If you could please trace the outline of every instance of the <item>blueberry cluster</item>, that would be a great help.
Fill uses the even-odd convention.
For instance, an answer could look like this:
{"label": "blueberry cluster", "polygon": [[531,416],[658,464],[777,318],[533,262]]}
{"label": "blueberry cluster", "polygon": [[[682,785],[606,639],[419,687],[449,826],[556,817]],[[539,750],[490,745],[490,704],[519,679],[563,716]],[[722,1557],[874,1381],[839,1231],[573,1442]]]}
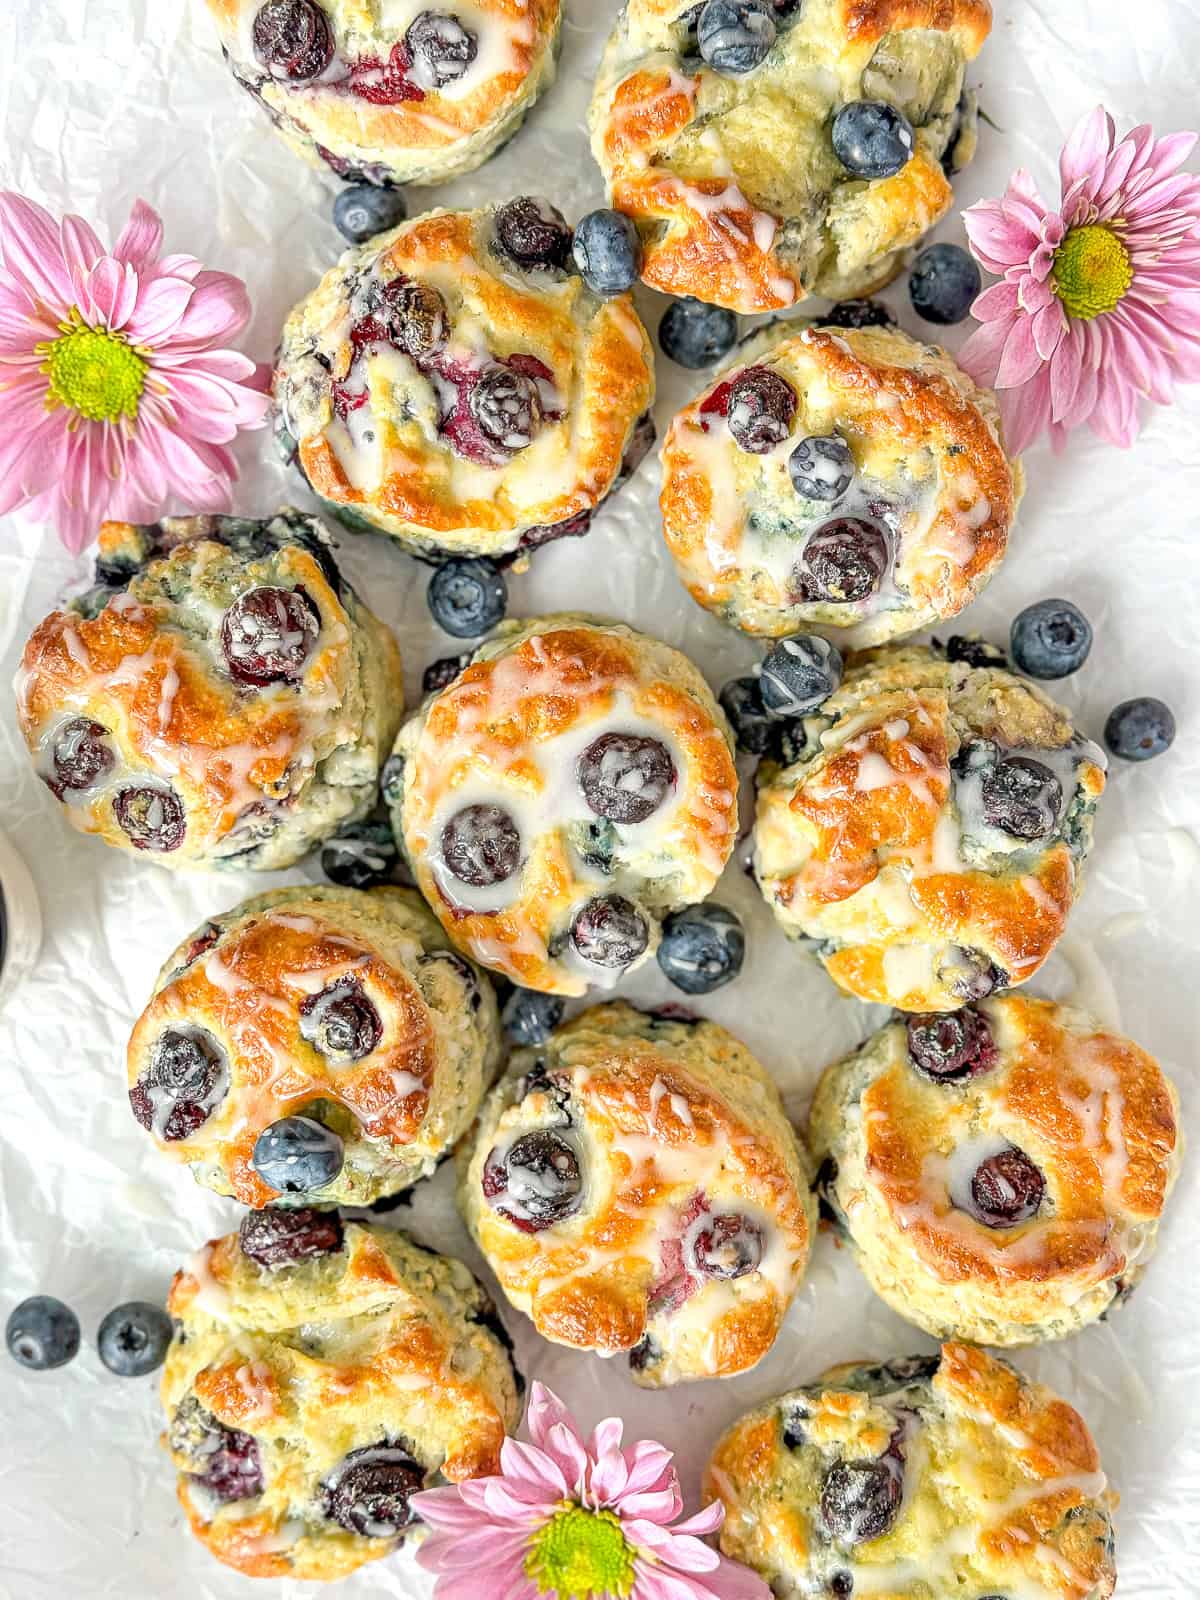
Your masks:
{"label": "blueberry cluster", "polygon": [[798,634],[777,642],[767,655],[757,676],[752,675],[731,680],[723,687],[719,699],[733,729],[738,747],[750,755],[787,758],[787,744],[802,749],[806,740],[801,723],[840,687],[843,671],[843,658],[836,647],[819,635]]}

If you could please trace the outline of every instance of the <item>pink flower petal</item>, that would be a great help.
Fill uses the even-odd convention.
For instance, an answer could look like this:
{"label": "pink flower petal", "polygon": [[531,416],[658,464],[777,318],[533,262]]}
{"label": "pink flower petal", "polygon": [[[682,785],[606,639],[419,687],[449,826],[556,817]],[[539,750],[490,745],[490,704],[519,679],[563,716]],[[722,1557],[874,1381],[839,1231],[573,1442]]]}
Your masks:
{"label": "pink flower petal", "polygon": [[137,273],[147,272],[154,264],[163,240],[163,226],[160,216],[141,198],[134,201],[129,220],[113,247],[112,254],[117,260],[127,264]]}
{"label": "pink flower petal", "polygon": [[652,1553],[665,1565],[687,1572],[707,1572],[715,1569],[719,1563],[718,1553],[698,1538],[687,1535],[679,1535],[652,1522],[636,1519],[622,1522],[628,1539],[641,1549]]}
{"label": "pink flower petal", "polygon": [[720,1500],[713,1502],[687,1520],[677,1523],[672,1531],[678,1534],[689,1534],[701,1536],[714,1532],[721,1527],[725,1519],[725,1507]]}
{"label": "pink flower petal", "polygon": [[556,1499],[568,1497],[569,1487],[561,1468],[541,1449],[510,1438],[505,1440],[501,1449],[501,1462],[504,1475],[536,1491],[543,1492]]}
{"label": "pink flower petal", "polygon": [[1049,364],[1051,408],[1051,415],[1054,420],[1061,420],[1076,396],[1081,374],[1083,355],[1083,336],[1074,325],[1058,343]]}
{"label": "pink flower petal", "polygon": [[91,321],[117,331],[123,328],[136,303],[139,285],[137,276],[132,268],[110,256],[101,258],[90,271],[82,288],[81,301],[87,302],[80,307]]}
{"label": "pink flower petal", "polygon": [[623,1517],[642,1518],[660,1524],[673,1520],[682,1511],[682,1499],[676,1484],[663,1489],[653,1489],[635,1494],[626,1494],[622,1497],[620,1509]]}
{"label": "pink flower petal", "polygon": [[1062,189],[1064,194],[1081,178],[1098,186],[1103,172],[1103,164],[1111,151],[1115,134],[1115,126],[1112,119],[1102,106],[1098,106],[1077,123],[1062,150],[1059,164]]}
{"label": "pink flower petal", "polygon": [[983,324],[972,333],[960,351],[958,358],[959,363],[977,383],[990,387],[994,382],[1000,358],[1011,324],[1011,319]]}
{"label": "pink flower petal", "polygon": [[588,1481],[588,1496],[591,1503],[598,1506],[620,1505],[620,1498],[627,1488],[629,1477],[629,1469],[625,1457],[619,1449],[610,1448],[602,1453],[590,1473]]}
{"label": "pink flower petal", "polygon": [[176,329],[194,291],[192,285],[182,279],[158,277],[153,279],[140,281],[137,303],[124,328],[127,337],[135,344],[153,347]]}
{"label": "pink flower petal", "polygon": [[663,1488],[669,1485],[677,1485],[678,1479],[672,1464],[674,1459],[673,1453],[654,1440],[640,1440],[625,1454],[629,1473],[627,1488],[631,1492],[638,1492],[653,1488]]}
{"label": "pink flower petal", "polygon": [[583,1439],[567,1407],[548,1387],[535,1380],[530,1391],[526,1421],[530,1437],[535,1445],[541,1446],[552,1427],[559,1424],[572,1431],[582,1448]]}
{"label": "pink flower petal", "polygon": [[77,296],[86,282],[92,268],[105,254],[103,245],[91,226],[80,216],[68,215],[63,218],[60,229],[63,257]]}
{"label": "pink flower petal", "polygon": [[1020,308],[1021,285],[1016,282],[1005,280],[992,285],[978,296],[971,309],[974,316],[981,321],[988,321],[1001,316],[1014,316]]}
{"label": "pink flower petal", "polygon": [[65,316],[73,303],[74,287],[63,255],[60,230],[48,212],[23,196],[4,190],[0,195],[0,255],[7,270],[35,302],[43,302],[59,317]]}
{"label": "pink flower petal", "polygon": [[1049,361],[1061,341],[1067,334],[1070,323],[1060,301],[1052,295],[1049,302],[1036,312],[1031,321],[1033,339],[1040,361]]}
{"label": "pink flower petal", "polygon": [[225,273],[201,272],[192,283],[193,292],[176,327],[170,330],[166,348],[182,344],[205,344],[234,337],[244,328],[250,317],[249,298],[241,281]]}
{"label": "pink flower petal", "polygon": [[1010,326],[1001,356],[995,380],[996,388],[1016,387],[1028,381],[1038,370],[1041,361],[1033,335],[1031,318],[1019,317]]}
{"label": "pink flower petal", "polygon": [[455,1531],[478,1526],[481,1519],[480,1514],[465,1504],[460,1492],[465,1485],[422,1490],[411,1497],[410,1503],[424,1521],[434,1528]]}
{"label": "pink flower petal", "polygon": [[1043,366],[1032,381],[1018,387],[999,391],[997,397],[1000,405],[1006,449],[1010,455],[1021,455],[1050,424],[1050,389],[1048,372]]}

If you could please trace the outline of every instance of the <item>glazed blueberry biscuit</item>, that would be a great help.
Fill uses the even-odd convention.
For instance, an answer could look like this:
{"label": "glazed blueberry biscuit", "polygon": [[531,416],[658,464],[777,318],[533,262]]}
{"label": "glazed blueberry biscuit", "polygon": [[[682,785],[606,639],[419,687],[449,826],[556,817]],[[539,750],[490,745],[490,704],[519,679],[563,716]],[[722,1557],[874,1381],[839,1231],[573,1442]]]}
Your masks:
{"label": "glazed blueberry biscuit", "polygon": [[815,1384],[786,1393],[741,1417],[720,1439],[705,1476],[704,1499],[719,1497],[727,1510],[719,1541],[724,1552],[756,1569],[779,1596],[885,1596],[890,1600],[1107,1600],[1117,1582],[1111,1512],[1115,1505],[1093,1440],[1080,1414],[1046,1387],[1028,1380],[999,1358],[967,1345],[950,1343],[932,1357],[833,1367]]}
{"label": "glazed blueberry biscuit", "polygon": [[26,645],[17,684],[18,720],[36,768],[74,826],[120,848],[140,851],[169,867],[285,867],[374,803],[380,766],[402,717],[401,659],[391,634],[340,576],[324,526],[297,511],[285,510],[265,522],[220,516],[168,518],[150,527],[108,522],[100,530],[96,589],[41,621]]}
{"label": "glazed blueberry biscuit", "polygon": [[289,145],[315,164],[323,162],[341,178],[378,183],[437,184],[477,168],[517,131],[532,105],[553,80],[560,28],[560,0],[452,0],[432,8],[416,0],[390,0],[386,7],[341,0],[208,0],[225,56],[237,81],[258,101]]}
{"label": "glazed blueberry biscuit", "polygon": [[1065,1336],[1096,1320],[1131,1293],[1153,1253],[1159,1220],[1182,1156],[1177,1093],[1154,1060],[1131,1041],[1106,1031],[1081,1012],[1014,993],[953,1012],[897,1018],[824,1074],[814,1100],[808,1136],[821,1194],[875,1290],[901,1315],[935,1335],[1006,1347]]}
{"label": "glazed blueberry biscuit", "polygon": [[152,998],[133,1030],[128,1049],[128,1080],[132,1113],[164,1153],[189,1165],[199,1183],[253,1206],[283,1195],[363,1206],[407,1187],[426,1175],[469,1125],[499,1062],[499,1027],[490,981],[452,949],[415,891],[386,887],[369,891],[302,885],[257,896],[199,928],[166,962]]}
{"label": "glazed blueberry biscuit", "polygon": [[424,1488],[496,1473],[504,1434],[520,1420],[519,1380],[506,1353],[507,1338],[484,1291],[460,1262],[420,1248],[399,1233],[342,1221],[334,1211],[249,1212],[239,1231],[208,1243],[176,1274],[167,1305],[177,1324],[160,1387],[167,1425],[163,1439],[178,1473],[178,1496],[193,1532],[219,1560],[250,1576],[334,1580],[395,1551],[420,1525],[408,1497]]}
{"label": "glazed blueberry biscuit", "polygon": [[582,995],[590,984],[608,988],[656,949],[663,917],[713,890],[737,837],[737,781],[728,726],[699,671],[678,651],[622,625],[564,614],[503,624],[456,679],[430,698],[402,730],[383,782],[398,840],[402,840],[419,886],[457,948],[526,988],[567,995]]}
{"label": "glazed blueberry biscuit", "polygon": [[512,555],[559,537],[584,533],[592,512],[654,439],[647,413],[654,391],[650,343],[628,295],[597,298],[569,268],[572,230],[544,201],[523,197],[494,210],[429,213],[348,252],[291,314],[284,328],[274,385],[280,438],[315,491],[344,522],[390,533],[416,554],[435,561],[459,554]]}
{"label": "glazed blueberry biscuit", "polygon": [[786,932],[812,949],[839,986],[860,998],[916,1012],[949,1010],[1032,978],[1062,934],[1091,844],[1093,815],[1106,778],[1104,754],[1074,731],[1068,716],[1033,685],[1001,667],[948,658],[938,647],[891,647],[851,657],[841,686],[815,714],[791,726],[785,738],[790,764],[760,766],[754,869],[761,891]]}
{"label": "glazed blueberry biscuit", "polygon": [[907,251],[953,203],[949,176],[969,161],[975,148],[976,107],[963,75],[991,29],[989,0],[630,0],[621,10],[599,72],[591,109],[592,147],[609,186],[613,205],[633,218],[645,244],[643,278],[651,287],[749,313],[785,308],[813,293],[839,299],[867,293],[892,278]]}
{"label": "glazed blueberry biscuit", "polygon": [[622,1002],[589,1009],[552,1034],[545,1046],[516,1052],[508,1075],[485,1104],[470,1148],[460,1152],[460,1208],[507,1297],[549,1340],[610,1355],[627,1350],[634,1381],[651,1387],[745,1371],[770,1349],[805,1268],[815,1220],[806,1167],[769,1075],[739,1041],[715,1024],[642,1014]]}
{"label": "glazed blueberry biscuit", "polygon": [[853,647],[882,643],[950,619],[976,598],[1001,563],[1023,484],[1022,469],[1005,455],[994,394],[976,387],[942,349],[921,345],[895,328],[838,331],[778,323],[739,348],[734,362],[673,420],[663,445],[663,531],[681,579],[697,602],[748,633],[775,638],[817,627]]}

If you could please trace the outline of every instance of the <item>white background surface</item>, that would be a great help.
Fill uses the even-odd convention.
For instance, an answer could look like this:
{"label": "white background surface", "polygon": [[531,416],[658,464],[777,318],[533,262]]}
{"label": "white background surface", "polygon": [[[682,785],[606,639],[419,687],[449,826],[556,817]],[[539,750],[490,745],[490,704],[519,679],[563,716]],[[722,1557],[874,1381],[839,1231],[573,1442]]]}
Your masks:
{"label": "white background surface", "polygon": [[[130,1297],[161,1299],[180,1259],[239,1215],[154,1151],[127,1109],[123,1045],[162,958],[193,925],[267,884],[251,873],[178,877],[71,832],[28,767],[6,688],[0,710],[0,819],[30,861],[41,895],[47,935],[38,967],[0,1016],[0,1316],[29,1292],[54,1292],[79,1310],[86,1334],[82,1356],[60,1372],[27,1375],[0,1356],[0,1594],[26,1600],[177,1595],[213,1600],[273,1592],[223,1569],[184,1531],[159,1433],[155,1380],[123,1381],[106,1374],[94,1352],[94,1330],[107,1308]],[[1200,526],[1200,390],[1151,419],[1134,453],[1114,452],[1081,433],[1061,460],[1038,447],[1026,459],[1030,484],[1006,568],[965,623],[1002,642],[1018,608],[1050,593],[1075,599],[1097,627],[1092,660],[1060,695],[1094,736],[1112,703],[1137,693],[1159,693],[1179,714],[1179,740],[1170,755],[1141,769],[1118,765],[1101,811],[1088,887],[1063,950],[1034,987],[1090,1002],[1164,1060],[1194,1113],[1200,1007],[1194,910],[1200,891],[1200,759],[1195,654]],[[284,313],[339,252],[325,187],[282,146],[225,72],[201,0],[7,0],[0,85],[0,178],[60,211],[80,210],[111,240],[139,193],[164,213],[169,248],[245,276],[257,310],[245,348],[268,360]],[[1112,1323],[1016,1359],[1078,1404],[1095,1431],[1122,1502],[1118,1525],[1121,1600],[1195,1595],[1200,1564],[1200,1288],[1193,1241],[1200,1216],[1194,1162],[1180,1182],[1149,1279]],[[1057,147],[1077,117],[1102,98],[1122,125],[1150,118],[1160,133],[1196,124],[1200,13],[1196,0],[995,0],[996,29],[971,75],[999,132],[983,127],[979,159],[959,181],[960,204],[999,193],[1011,169],[1025,163],[1055,198]],[[557,1388],[588,1424],[615,1410],[679,1450],[688,1496],[716,1432],[747,1406],[848,1356],[906,1353],[929,1344],[880,1305],[829,1237],[819,1239],[810,1273],[773,1354],[743,1379],[648,1395],[632,1387],[623,1367],[545,1344],[507,1310],[524,1370]],[[700,611],[678,586],[658,533],[656,460],[598,518],[589,539],[550,547],[511,586],[513,615],[579,604],[658,633],[696,658],[715,686],[755,661],[756,648]],[[787,946],[740,868],[743,844],[718,893],[746,918],[750,947],[745,976],[698,1007],[741,1033],[777,1076],[793,1114],[802,1112],[821,1066],[862,1037],[875,1019]],[[561,78],[520,136],[482,172],[439,191],[413,191],[412,209],[544,191],[573,218],[604,198],[583,130],[590,79],[616,0],[569,0]],[[85,573],[46,535],[0,525],[0,675],[7,686],[26,633]],[[426,662],[455,648],[429,624],[423,598],[427,572],[386,541],[345,535],[344,566],[402,638],[411,694]],[[239,510],[254,516],[301,497],[259,434],[245,437]],[[422,1188],[411,1215],[418,1238],[471,1257],[442,1177]],[[364,1569],[340,1591],[350,1597],[426,1595],[426,1584],[402,1555]],[[699,384],[661,360],[659,426]],[[670,997],[656,970],[627,988],[633,999]],[[911,331],[922,332],[900,283],[887,296]],[[282,1581],[274,1592],[299,1600],[319,1587]],[[664,302],[646,294],[641,306],[653,331]],[[957,215],[936,236],[962,241]]]}

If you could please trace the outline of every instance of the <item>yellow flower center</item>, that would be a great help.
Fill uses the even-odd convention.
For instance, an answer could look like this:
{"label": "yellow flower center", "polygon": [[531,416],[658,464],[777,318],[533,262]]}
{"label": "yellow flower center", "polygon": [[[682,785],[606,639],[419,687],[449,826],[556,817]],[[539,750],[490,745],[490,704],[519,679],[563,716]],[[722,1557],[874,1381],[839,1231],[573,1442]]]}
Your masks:
{"label": "yellow flower center", "polygon": [[58,338],[38,344],[36,352],[44,357],[40,370],[48,376],[47,410],[62,406],[91,421],[115,422],[119,417],[136,418],[147,371],[147,362],[121,335],[84,325],[74,309]]}
{"label": "yellow flower center", "polygon": [[1128,249],[1116,233],[1103,224],[1088,224],[1070,230],[1055,253],[1052,269],[1054,285],[1066,311],[1073,318],[1089,320],[1115,309],[1131,285],[1134,273]]}
{"label": "yellow flower center", "polygon": [[623,1600],[631,1593],[634,1579],[634,1551],[625,1538],[618,1516],[608,1510],[590,1511],[567,1501],[533,1539],[524,1562],[525,1572],[536,1585],[540,1595],[555,1596],[559,1600]]}

